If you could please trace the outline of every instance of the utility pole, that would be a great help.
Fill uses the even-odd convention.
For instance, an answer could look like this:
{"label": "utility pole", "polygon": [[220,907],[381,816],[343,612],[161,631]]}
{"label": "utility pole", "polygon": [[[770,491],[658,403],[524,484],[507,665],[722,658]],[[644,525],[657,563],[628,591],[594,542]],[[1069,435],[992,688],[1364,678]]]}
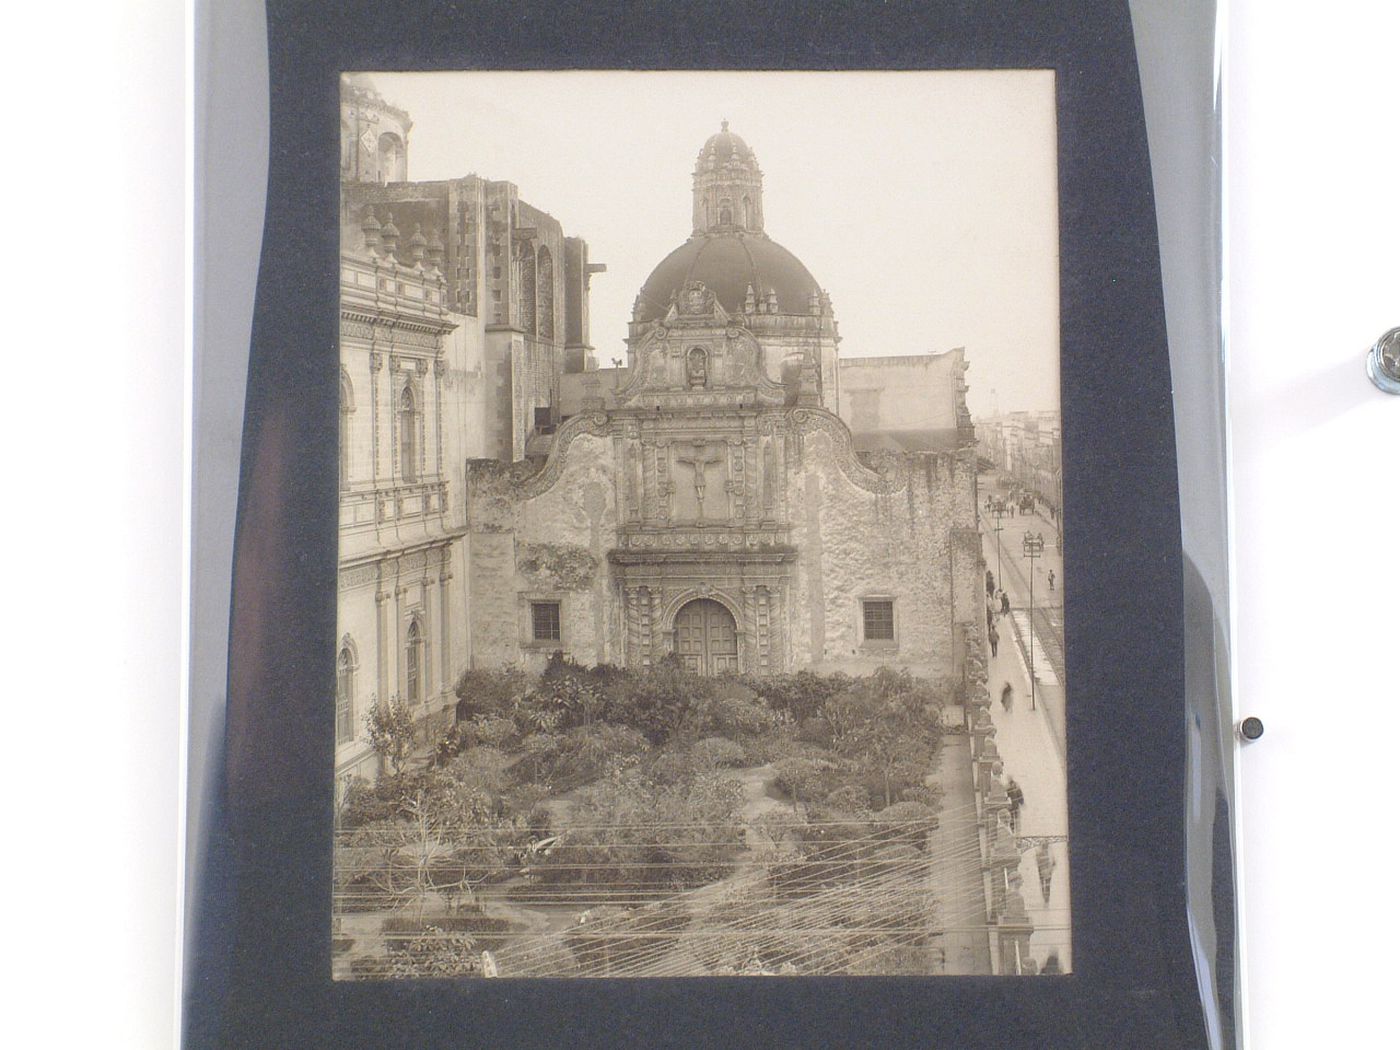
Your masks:
{"label": "utility pole", "polygon": [[997,553],[997,584],[998,590],[1002,590],[1001,551],[1000,533],[1004,530],[1001,521],[1005,513],[1004,508],[996,507],[991,511],[996,520],[992,530],[994,534],[994,543]]}
{"label": "utility pole", "polygon": [[1034,582],[1035,560],[1043,555],[1045,542],[1042,533],[1033,534],[1028,529],[1023,536],[1023,553],[1030,563],[1029,576],[1029,595],[1030,603],[1027,632],[1028,636],[1027,651],[1031,683],[1030,704],[1031,710],[1035,710],[1035,693],[1036,677],[1034,663],[1035,630],[1034,619]]}

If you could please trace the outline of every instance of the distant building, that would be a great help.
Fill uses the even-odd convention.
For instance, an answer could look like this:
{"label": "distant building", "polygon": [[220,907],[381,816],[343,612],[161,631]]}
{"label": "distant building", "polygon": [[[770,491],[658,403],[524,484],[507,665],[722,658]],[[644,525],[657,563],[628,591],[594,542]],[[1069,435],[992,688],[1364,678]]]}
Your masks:
{"label": "distant building", "polygon": [[337,769],[341,774],[373,772],[362,719],[374,699],[405,698],[430,725],[450,720],[455,681],[470,661],[464,469],[468,461],[491,456],[507,462],[524,459],[533,438],[551,431],[557,421],[560,376],[593,365],[588,333],[588,281],[604,267],[589,263],[586,242],[565,235],[557,219],[519,199],[515,185],[472,176],[441,182],[405,182],[410,116],[383,100],[367,77],[353,75],[342,82],[340,586],[337,664]]}
{"label": "distant building", "polygon": [[1002,478],[1038,498],[1059,513],[1062,506],[1061,416],[1055,411],[1019,411],[978,420],[975,425],[980,454]]}

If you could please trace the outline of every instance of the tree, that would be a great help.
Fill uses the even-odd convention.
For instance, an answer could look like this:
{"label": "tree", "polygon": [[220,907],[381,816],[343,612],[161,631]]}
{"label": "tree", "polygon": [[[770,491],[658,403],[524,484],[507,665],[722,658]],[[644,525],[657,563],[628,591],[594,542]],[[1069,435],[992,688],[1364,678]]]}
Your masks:
{"label": "tree", "polygon": [[364,718],[371,749],[390,764],[395,780],[399,782],[412,754],[415,741],[415,721],[412,706],[396,696],[387,701],[374,700]]}

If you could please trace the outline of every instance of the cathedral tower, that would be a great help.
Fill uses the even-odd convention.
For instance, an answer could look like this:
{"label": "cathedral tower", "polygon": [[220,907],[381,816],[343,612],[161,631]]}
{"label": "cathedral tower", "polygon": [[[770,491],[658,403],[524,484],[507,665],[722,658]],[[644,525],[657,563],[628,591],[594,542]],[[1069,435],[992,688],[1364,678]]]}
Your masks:
{"label": "cathedral tower", "polygon": [[341,149],[340,162],[341,178],[352,182],[389,183],[406,181],[408,136],[413,123],[406,112],[385,101],[367,74],[353,73],[342,76],[341,109]]}

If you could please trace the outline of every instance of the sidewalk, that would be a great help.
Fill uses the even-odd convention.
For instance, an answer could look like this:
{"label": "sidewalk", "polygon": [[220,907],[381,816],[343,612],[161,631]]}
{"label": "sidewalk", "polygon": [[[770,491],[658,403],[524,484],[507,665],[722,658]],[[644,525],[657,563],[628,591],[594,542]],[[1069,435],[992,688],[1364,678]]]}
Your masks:
{"label": "sidewalk", "polygon": [[992,971],[981,863],[968,738],[965,734],[947,734],[942,737],[940,758],[934,777],[942,789],[942,810],[945,815],[931,834],[929,848],[934,861],[931,867],[930,894],[938,903],[938,924],[947,926],[939,940],[944,952],[944,973],[950,975],[990,975]]}
{"label": "sidewalk", "polygon": [[996,701],[991,706],[992,720],[997,729],[996,741],[1006,775],[1017,782],[1025,794],[1018,831],[1021,853],[1022,892],[1035,933],[1031,937],[1032,954],[1042,967],[1052,951],[1067,972],[1071,966],[1068,822],[1065,761],[1062,730],[1056,726],[1052,711],[1063,706],[1063,691],[1038,685],[1036,710],[1029,708],[1029,677],[1020,647],[1002,644],[989,666],[994,696],[999,692],[999,682],[1012,681],[1016,695],[1009,713]]}

